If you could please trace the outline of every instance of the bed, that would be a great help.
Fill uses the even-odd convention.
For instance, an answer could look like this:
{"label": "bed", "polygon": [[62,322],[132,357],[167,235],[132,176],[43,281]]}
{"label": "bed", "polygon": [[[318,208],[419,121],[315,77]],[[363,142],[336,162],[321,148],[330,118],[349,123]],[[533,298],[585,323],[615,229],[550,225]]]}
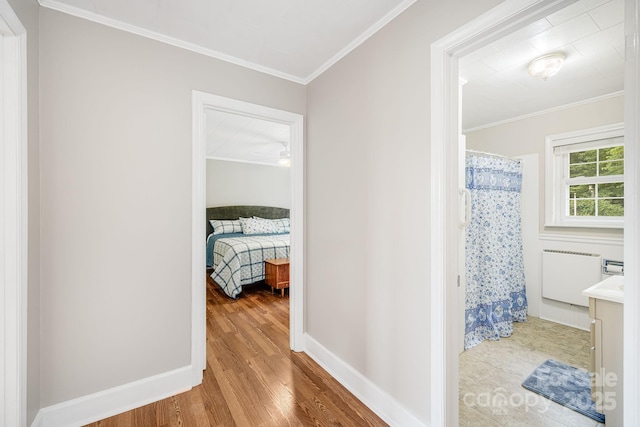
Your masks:
{"label": "bed", "polygon": [[264,280],[264,259],[289,258],[290,245],[289,224],[289,209],[263,206],[224,206],[207,208],[207,237],[206,254],[208,274],[226,295],[237,300],[244,286]]}

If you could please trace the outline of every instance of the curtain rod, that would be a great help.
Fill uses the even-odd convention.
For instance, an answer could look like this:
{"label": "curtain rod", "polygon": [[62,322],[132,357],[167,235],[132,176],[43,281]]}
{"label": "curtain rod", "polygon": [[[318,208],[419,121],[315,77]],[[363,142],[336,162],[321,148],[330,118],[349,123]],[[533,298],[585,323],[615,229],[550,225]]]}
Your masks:
{"label": "curtain rod", "polygon": [[498,154],[487,152],[476,150],[470,149],[466,149],[466,153],[467,152],[475,154],[479,154],[487,156],[505,159],[516,161],[520,163],[522,161],[519,159],[513,158],[506,156]]}

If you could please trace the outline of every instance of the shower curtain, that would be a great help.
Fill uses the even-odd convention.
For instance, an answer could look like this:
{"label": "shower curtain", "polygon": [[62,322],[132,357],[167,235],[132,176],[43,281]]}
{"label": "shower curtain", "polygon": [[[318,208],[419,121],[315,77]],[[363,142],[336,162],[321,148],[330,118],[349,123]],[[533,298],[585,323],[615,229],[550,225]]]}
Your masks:
{"label": "shower curtain", "polygon": [[527,308],[522,243],[520,203],[522,176],[522,168],[520,162],[510,159],[484,156],[467,153],[466,160],[466,186],[471,194],[471,220],[466,229],[465,245],[466,285],[465,329],[464,348],[469,349],[486,339],[495,340],[510,336],[513,331],[513,321],[526,321]]}

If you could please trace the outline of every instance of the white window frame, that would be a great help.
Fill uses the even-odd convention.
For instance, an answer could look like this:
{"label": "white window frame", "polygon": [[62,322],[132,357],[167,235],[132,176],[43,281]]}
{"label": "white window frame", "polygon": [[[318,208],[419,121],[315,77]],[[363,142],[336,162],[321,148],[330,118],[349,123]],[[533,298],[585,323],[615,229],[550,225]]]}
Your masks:
{"label": "white window frame", "polygon": [[624,217],[582,217],[570,216],[566,214],[568,200],[565,193],[566,182],[565,171],[566,154],[554,154],[555,147],[577,144],[581,144],[604,139],[624,137],[624,123],[618,123],[612,125],[547,136],[545,142],[545,227],[575,227],[598,228],[624,228]]}

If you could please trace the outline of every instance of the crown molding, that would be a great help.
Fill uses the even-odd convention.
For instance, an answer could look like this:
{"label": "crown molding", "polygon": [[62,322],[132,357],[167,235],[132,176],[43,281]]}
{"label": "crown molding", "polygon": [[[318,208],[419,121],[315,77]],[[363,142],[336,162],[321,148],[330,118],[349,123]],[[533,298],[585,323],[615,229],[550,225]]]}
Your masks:
{"label": "crown molding", "polygon": [[397,6],[326,62],[306,77],[297,76],[264,66],[204,47],[200,45],[172,37],[111,18],[55,0],[38,0],[40,6],[127,32],[184,49],[276,77],[296,83],[306,85],[323,73],[373,35],[418,0],[405,0]]}
{"label": "crown molding", "polygon": [[38,0],[39,4],[43,7],[97,23],[177,47],[217,59],[259,72],[301,84],[306,84],[305,79],[254,63],[189,42],[146,29],[111,18],[54,0]]}
{"label": "crown molding", "polygon": [[397,6],[363,33],[346,46],[329,60],[323,64],[305,79],[305,84],[309,83],[319,76],[363,43],[399,15],[416,2],[418,0],[405,0]]}
{"label": "crown molding", "polygon": [[542,110],[536,112],[518,116],[503,120],[467,129],[463,129],[463,133],[467,134],[468,133],[477,131],[493,127],[510,123],[517,121],[534,117],[567,109],[576,107],[624,95],[624,90],[615,92],[595,97],[584,100]]}

